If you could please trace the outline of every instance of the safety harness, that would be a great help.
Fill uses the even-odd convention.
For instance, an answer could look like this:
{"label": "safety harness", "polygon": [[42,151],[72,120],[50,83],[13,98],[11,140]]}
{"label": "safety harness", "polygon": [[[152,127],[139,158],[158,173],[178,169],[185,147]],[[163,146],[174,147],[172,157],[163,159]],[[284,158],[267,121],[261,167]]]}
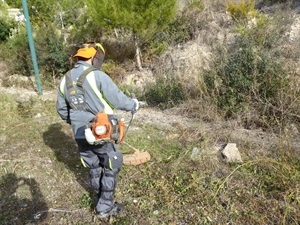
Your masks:
{"label": "safety harness", "polygon": [[[118,120],[114,115],[103,112],[98,112],[93,120],[87,123],[87,128],[91,129],[93,137],[92,140],[92,144],[103,144],[109,142],[122,143],[124,136],[125,125],[123,121]],[[64,95],[69,103],[70,108],[74,110],[78,110],[91,112],[87,106],[84,94],[83,83],[89,73],[98,69],[94,67],[89,67],[88,69],[84,70],[82,74],[78,78],[77,82],[74,82],[71,78],[71,71],[67,72],[65,77],[66,81],[67,95]],[[95,93],[98,97],[99,93]],[[86,139],[92,139],[90,137]]]}
{"label": "safety harness", "polygon": [[87,107],[84,95],[83,84],[84,80],[85,80],[87,75],[94,70],[96,70],[96,68],[92,67],[87,68],[89,69],[84,70],[84,71],[79,77],[77,81],[78,82],[73,82],[73,80],[71,78],[71,71],[68,71],[65,77],[66,77],[66,84],[68,95],[66,95],[66,97],[69,103],[70,107],[74,110],[78,110],[87,111],[88,108]]}

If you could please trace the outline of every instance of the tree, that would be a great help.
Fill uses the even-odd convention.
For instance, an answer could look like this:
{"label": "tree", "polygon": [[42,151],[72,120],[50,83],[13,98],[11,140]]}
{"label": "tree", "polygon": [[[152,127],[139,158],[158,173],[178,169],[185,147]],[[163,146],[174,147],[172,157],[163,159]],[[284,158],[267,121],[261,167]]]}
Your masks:
{"label": "tree", "polygon": [[[67,24],[71,24],[75,20],[79,10],[83,8],[84,4],[82,0],[75,1],[71,0],[50,1],[46,0],[31,0],[27,1],[30,18],[32,25],[38,27],[43,26],[47,26],[51,23],[56,23],[59,27],[63,29]],[[6,2],[10,8],[22,8],[22,0],[6,0]]]}
{"label": "tree", "polygon": [[8,5],[10,8],[22,8],[22,1],[20,0],[5,0],[5,1]]}
{"label": "tree", "polygon": [[8,38],[11,33],[11,28],[12,30],[15,26],[16,25],[14,20],[9,17],[8,14],[7,10],[8,8],[7,4],[3,2],[0,2],[0,42],[4,41]]}
{"label": "tree", "polygon": [[28,4],[29,12],[31,19],[32,25],[43,26],[47,26],[51,23],[55,23],[58,28],[64,29],[68,25],[72,24],[72,23],[76,18],[76,11],[84,6],[83,1],[63,0],[58,1],[52,2],[54,1],[40,0],[31,0]]}
{"label": "tree", "polygon": [[145,41],[153,37],[154,34],[163,30],[168,26],[168,24],[174,20],[176,13],[176,6],[177,0],[87,0],[88,11],[92,18],[94,23],[101,27],[109,27],[113,29],[117,29],[120,28],[128,30],[132,33],[136,48],[136,55],[137,65],[140,70],[142,69],[141,63],[140,48],[141,42]]}

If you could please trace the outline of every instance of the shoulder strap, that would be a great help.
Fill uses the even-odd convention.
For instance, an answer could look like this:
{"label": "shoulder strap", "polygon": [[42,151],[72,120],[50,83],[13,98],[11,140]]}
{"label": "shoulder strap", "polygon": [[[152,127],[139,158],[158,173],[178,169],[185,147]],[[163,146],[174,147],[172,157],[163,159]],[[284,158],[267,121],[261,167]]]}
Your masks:
{"label": "shoulder strap", "polygon": [[94,67],[90,67],[84,71],[80,76],[77,81],[77,86],[81,88],[82,88],[83,83],[87,75],[91,72],[95,70],[96,70],[98,69]]}
{"label": "shoulder strap", "polygon": [[[84,71],[83,72],[79,77],[77,81],[77,86],[80,88],[82,88],[83,83],[86,77],[91,71],[96,70],[98,69],[94,67],[90,67]],[[66,84],[67,90],[69,90],[74,87],[74,84],[72,79],[71,78],[71,70],[69,70],[66,74],[65,76],[66,80]]]}
{"label": "shoulder strap", "polygon": [[66,80],[66,84],[67,90],[68,90],[74,86],[73,83],[72,79],[71,78],[71,71],[68,71],[65,76]]}
{"label": "shoulder strap", "polygon": [[[65,97],[69,103],[72,109],[77,110],[83,110],[87,112],[88,108],[85,101],[83,86],[83,83],[89,73],[93,71],[98,69],[94,67],[90,67],[83,71],[83,72],[79,77],[76,83],[76,85],[73,84],[75,83],[71,78],[71,71],[68,71],[65,76],[65,82],[67,90],[68,95],[65,95]],[[98,90],[96,86],[95,81],[93,82],[89,81],[89,83],[92,89],[102,102],[103,99],[101,94],[99,90]],[[91,76],[86,79],[90,79],[95,80],[95,76]],[[106,109],[105,100],[104,103],[103,103]]]}

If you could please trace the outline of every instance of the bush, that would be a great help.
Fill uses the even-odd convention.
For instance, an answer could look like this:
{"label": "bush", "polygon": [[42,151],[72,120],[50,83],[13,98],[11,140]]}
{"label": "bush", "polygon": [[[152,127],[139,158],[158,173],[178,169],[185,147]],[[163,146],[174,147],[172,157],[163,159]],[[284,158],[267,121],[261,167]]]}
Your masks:
{"label": "bush", "polygon": [[6,41],[11,33],[11,29],[14,28],[14,23],[6,20],[2,18],[0,18],[0,42],[5,41]]}
{"label": "bush", "polygon": [[[38,64],[39,70],[41,74],[42,79],[41,80],[43,84],[46,84],[46,86],[53,86],[56,79],[60,78],[62,74],[69,69],[70,62],[69,61],[69,49],[65,46],[63,38],[53,27],[49,26],[50,27],[43,27],[35,31],[40,34],[35,36],[34,41]],[[32,60],[29,45],[27,34],[25,28],[21,27],[18,33],[12,37],[2,44],[1,48],[4,53],[2,56],[4,61],[7,63],[11,74],[19,74],[27,76],[31,76],[34,74]]]}
{"label": "bush", "polygon": [[202,0],[192,0],[188,1],[182,11],[177,13],[175,20],[171,22],[166,29],[162,31],[155,34],[152,39],[146,42],[144,46],[148,51],[149,56],[152,57],[163,54],[169,46],[174,46],[178,44],[186,42],[193,39],[197,37],[197,31],[199,27],[197,26],[202,26],[201,22],[199,23],[195,22],[197,17],[204,9],[204,5]]}
{"label": "bush", "polygon": [[110,76],[117,84],[121,81],[125,74],[125,69],[124,69],[119,65],[113,61],[111,60],[107,60],[106,62],[105,60],[101,68],[103,71],[104,72]]}
{"label": "bush", "polygon": [[149,105],[158,106],[163,109],[172,107],[179,104],[180,103],[184,100],[184,95],[182,86],[180,82],[174,78],[169,77],[163,78],[165,77],[161,77],[157,79],[155,83],[147,87],[145,93],[145,98],[147,102]]}
{"label": "bush", "polygon": [[1,49],[4,53],[0,56],[7,64],[11,74],[20,74],[24,75],[29,76],[33,73],[33,69],[31,57],[28,40],[26,30],[24,27],[20,27],[19,32],[1,45]]}
{"label": "bush", "polygon": [[43,82],[49,82],[55,85],[55,80],[60,78],[69,68],[71,64],[70,63],[70,58],[72,55],[69,49],[65,44],[64,39],[61,33],[54,27],[50,25],[50,26],[46,27],[42,27],[38,29],[39,36],[38,34],[35,41],[37,57],[40,70],[43,76]]}
{"label": "bush", "polygon": [[244,0],[239,3],[235,3],[232,1],[226,3],[226,9],[230,14],[232,18],[236,21],[240,21],[245,20],[250,18],[248,17],[255,17],[255,16],[257,13],[255,9],[255,0]]}
{"label": "bush", "polygon": [[281,40],[281,35],[283,30],[275,26],[269,26],[271,21],[264,21],[261,26],[257,26],[254,28],[244,28],[236,40],[233,46],[230,47],[220,48],[212,67],[210,67],[215,69],[209,71],[205,76],[205,82],[215,98],[216,104],[225,111],[227,116],[233,116],[246,110],[252,105],[256,103],[261,104],[267,104],[261,107],[265,109],[265,116],[269,117],[274,116],[272,110],[266,110],[265,106],[270,105],[277,106],[280,94],[288,90],[288,71],[278,56],[283,50],[277,48]]}

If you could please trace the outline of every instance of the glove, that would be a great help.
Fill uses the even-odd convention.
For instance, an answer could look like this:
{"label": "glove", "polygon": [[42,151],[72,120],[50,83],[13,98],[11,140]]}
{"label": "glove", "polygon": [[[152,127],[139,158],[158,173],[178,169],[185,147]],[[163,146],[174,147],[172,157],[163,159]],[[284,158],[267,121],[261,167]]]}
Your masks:
{"label": "glove", "polygon": [[134,114],[136,113],[139,108],[139,102],[136,98],[132,98],[132,99],[134,102],[135,103],[134,108],[131,113]]}

